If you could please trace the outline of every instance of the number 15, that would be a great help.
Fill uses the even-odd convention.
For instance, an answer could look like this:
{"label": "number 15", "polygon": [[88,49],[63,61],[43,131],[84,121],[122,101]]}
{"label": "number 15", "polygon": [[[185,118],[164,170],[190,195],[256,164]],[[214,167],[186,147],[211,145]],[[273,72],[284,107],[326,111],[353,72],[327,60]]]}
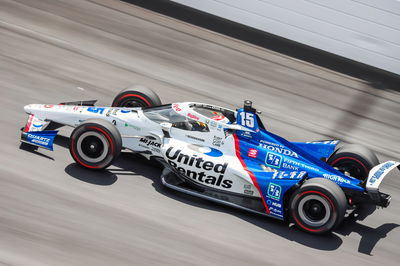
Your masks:
{"label": "number 15", "polygon": [[251,128],[254,127],[254,114],[250,113],[245,113],[241,115],[242,120],[241,118],[242,122],[241,120],[242,125],[244,125]]}

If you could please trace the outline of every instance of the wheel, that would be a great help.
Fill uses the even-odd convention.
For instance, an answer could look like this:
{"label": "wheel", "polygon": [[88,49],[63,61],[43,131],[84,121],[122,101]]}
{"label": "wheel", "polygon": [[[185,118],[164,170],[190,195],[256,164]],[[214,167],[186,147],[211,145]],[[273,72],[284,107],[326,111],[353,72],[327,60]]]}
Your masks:
{"label": "wheel", "polygon": [[84,122],[74,129],[70,138],[69,149],[72,156],[78,165],[88,168],[98,170],[108,167],[120,153],[122,148],[122,141],[120,133],[110,122],[100,119],[89,119]]}
{"label": "wheel", "polygon": [[328,164],[345,174],[353,177],[363,181],[367,178],[370,170],[379,163],[379,162],[376,156],[372,151],[365,147],[360,145],[354,144],[347,144],[337,149],[333,154],[327,161]]}
{"label": "wheel", "polygon": [[153,91],[148,88],[141,86],[134,85],[127,88],[121,91],[114,99],[112,103],[112,107],[145,107],[156,106],[161,105],[161,101],[157,94]]}
{"label": "wheel", "polygon": [[335,183],[329,180],[322,178],[313,178],[306,181],[291,197],[289,210],[290,216],[297,227],[307,232],[315,234],[322,234],[330,232],[342,222],[344,217],[347,206],[346,198],[344,193],[340,187]]}

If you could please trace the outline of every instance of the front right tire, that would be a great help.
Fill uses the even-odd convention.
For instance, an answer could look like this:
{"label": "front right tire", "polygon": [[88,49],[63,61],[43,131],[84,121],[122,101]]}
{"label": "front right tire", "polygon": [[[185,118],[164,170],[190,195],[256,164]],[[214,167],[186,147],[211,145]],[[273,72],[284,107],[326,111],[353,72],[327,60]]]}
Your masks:
{"label": "front right tire", "polygon": [[132,85],[121,91],[114,99],[112,103],[112,107],[128,107],[130,108],[135,107],[148,107],[161,105],[161,100],[155,92],[148,88],[143,86],[137,85]]}
{"label": "front right tire", "polygon": [[355,144],[347,144],[338,148],[327,161],[328,164],[337,169],[346,175],[348,175],[363,181],[367,178],[370,171],[373,167],[379,164],[379,161],[377,157],[372,151],[365,147],[361,145]]}

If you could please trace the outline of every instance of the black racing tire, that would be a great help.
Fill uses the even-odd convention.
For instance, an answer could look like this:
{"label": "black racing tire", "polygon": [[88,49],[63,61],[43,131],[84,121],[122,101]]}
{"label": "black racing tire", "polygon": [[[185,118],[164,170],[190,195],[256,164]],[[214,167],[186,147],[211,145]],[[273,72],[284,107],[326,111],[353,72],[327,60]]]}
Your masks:
{"label": "black racing tire", "polygon": [[342,223],[347,207],[347,203],[345,195],[342,189],[335,183],[329,180],[322,178],[313,178],[308,180],[296,191],[292,195],[289,205],[289,213],[292,220],[298,228],[312,234],[325,234],[330,232]]}
{"label": "black racing tire", "polygon": [[75,128],[72,133],[70,139],[69,148],[71,155],[77,164],[83,167],[95,170],[99,170],[107,168],[120,154],[122,147],[122,139],[120,134],[116,127],[108,121],[100,119],[88,119]]}
{"label": "black racing tire", "polygon": [[328,158],[327,163],[333,167],[346,174],[363,181],[367,178],[370,171],[373,167],[379,164],[379,161],[377,157],[372,151],[365,147],[361,145],[355,144],[347,144],[340,147]]}
{"label": "black racing tire", "polygon": [[112,103],[112,107],[148,107],[161,105],[161,101],[157,94],[149,88],[137,85],[133,85],[121,91],[114,99]]}

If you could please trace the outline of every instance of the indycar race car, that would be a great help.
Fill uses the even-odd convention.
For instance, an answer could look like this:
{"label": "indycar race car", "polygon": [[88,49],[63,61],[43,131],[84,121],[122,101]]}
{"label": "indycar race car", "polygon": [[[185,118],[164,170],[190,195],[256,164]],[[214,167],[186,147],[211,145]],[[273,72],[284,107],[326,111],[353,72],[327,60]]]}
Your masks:
{"label": "indycar race car", "polygon": [[245,101],[243,108],[232,110],[214,105],[194,102],[182,102],[162,105],[158,96],[152,91],[143,87],[133,86],[122,91],[115,97],[111,107],[103,107],[95,106],[95,101],[68,102],[59,104],[31,104],[24,107],[29,116],[26,126],[22,130],[21,141],[27,144],[52,150],[53,141],[58,131],[48,129],[65,125],[75,127],[70,137],[69,148],[71,155],[77,164],[88,169],[99,170],[108,167],[119,155],[122,149],[127,149],[159,162],[164,166],[161,176],[162,183],[169,188],[198,197],[296,224],[300,228],[310,233],[319,234],[330,232],[342,222],[347,210],[353,209],[362,204],[371,204],[384,207],[389,205],[391,197],[379,191],[379,186],[386,174],[393,169],[399,166],[400,162],[390,161],[379,163],[375,154],[363,146],[351,144],[338,146],[339,140],[304,142],[291,142],[266,130],[256,110],[250,101]]}

